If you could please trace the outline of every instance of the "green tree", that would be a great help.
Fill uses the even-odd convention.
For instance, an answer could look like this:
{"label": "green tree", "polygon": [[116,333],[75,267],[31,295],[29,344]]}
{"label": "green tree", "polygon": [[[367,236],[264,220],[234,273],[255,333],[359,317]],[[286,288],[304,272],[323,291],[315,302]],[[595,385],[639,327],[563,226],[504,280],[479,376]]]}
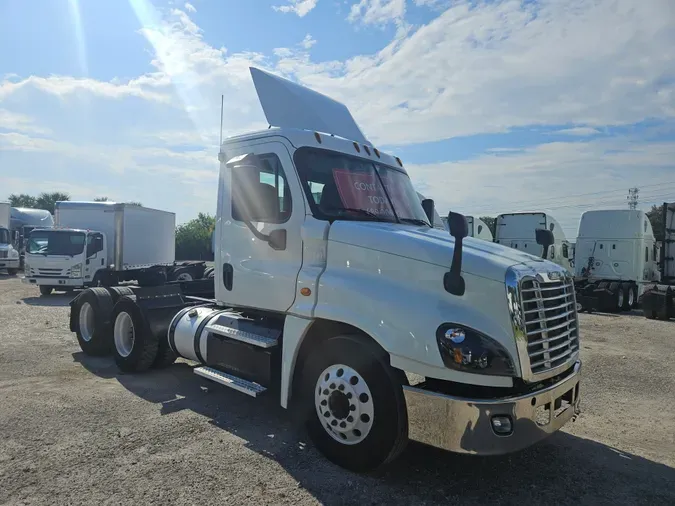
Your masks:
{"label": "green tree", "polygon": [[663,206],[653,205],[650,210],[646,213],[650,220],[653,230],[656,241],[664,241],[664,233],[663,210]]}
{"label": "green tree", "polygon": [[496,217],[483,216],[479,218],[485,222],[491,232],[493,236],[493,238],[496,234]]}
{"label": "green tree", "polygon": [[43,192],[37,197],[36,202],[36,208],[48,210],[50,213],[54,214],[55,208],[55,203],[59,201],[66,201],[70,200],[70,196],[68,194],[60,192]]}
{"label": "green tree", "polygon": [[133,201],[127,201],[126,204],[138,206],[142,206],[142,204],[141,202]]}
{"label": "green tree", "polygon": [[26,194],[11,194],[8,198],[11,207],[36,208],[36,198],[30,195]]}
{"label": "green tree", "polygon": [[215,217],[204,213],[199,213],[198,217],[184,224],[180,225],[176,228],[176,260],[211,260],[213,256],[211,250],[211,238],[215,225]]}
{"label": "green tree", "polygon": [[109,198],[107,197],[96,197],[92,200],[95,202],[108,202],[109,200]]}

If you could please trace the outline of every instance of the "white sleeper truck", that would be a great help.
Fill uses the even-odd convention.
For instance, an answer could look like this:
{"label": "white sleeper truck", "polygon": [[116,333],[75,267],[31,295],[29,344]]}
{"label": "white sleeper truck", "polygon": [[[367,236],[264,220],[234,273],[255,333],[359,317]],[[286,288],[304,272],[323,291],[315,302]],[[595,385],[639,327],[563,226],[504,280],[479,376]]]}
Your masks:
{"label": "white sleeper truck", "polygon": [[641,298],[641,304],[645,317],[649,319],[656,319],[667,320],[675,317],[675,203],[664,203],[662,207],[662,233],[663,241],[661,245],[659,266],[660,270],[659,282],[648,286]]}
{"label": "white sleeper truck", "polygon": [[555,218],[545,212],[522,212],[501,214],[497,217],[494,241],[499,244],[524,251],[537,256],[541,256],[543,247],[536,242],[535,233],[536,229],[546,229],[552,232],[555,241],[548,250],[547,259],[559,265],[572,272],[574,262],[571,245],[567,240],[563,230]]}
{"label": "white sleeper truck", "polygon": [[470,216],[466,216],[469,232],[469,236],[491,242],[494,240],[493,235],[488,226],[484,221],[479,218],[474,217]]}
{"label": "white sleeper truck", "polygon": [[395,459],[410,438],[451,451],[481,455],[500,454],[519,450],[545,438],[565,425],[579,411],[580,391],[579,331],[572,277],[559,266],[530,254],[469,237],[465,217],[451,212],[448,219],[450,233],[433,227],[433,200],[418,198],[401,160],[378,150],[368,142],[345,106],[325,96],[262,71],[250,69],[270,129],[227,139],[221,144],[215,240],[215,299],[188,297],[176,287],[86,289],[71,302],[70,325],[85,354],[112,354],[121,371],[136,372],[168,365],[178,356],[196,364],[193,373],[253,397],[271,394],[303,421],[314,444],[330,460],[353,471],[367,471]]}
{"label": "white sleeper truck", "polygon": [[20,266],[20,255],[18,250],[14,248],[12,234],[10,230],[10,223],[11,207],[10,203],[0,202],[0,270],[6,270],[9,275],[16,275]]}
{"label": "white sleeper truck", "polygon": [[143,285],[162,285],[168,280],[189,280],[201,278],[205,267],[203,262],[175,263],[175,214],[136,205],[110,202],[81,202],[65,201],[55,203],[55,228],[32,230],[27,241],[24,270],[26,283],[39,286],[41,294],[48,295],[54,290],[70,290],[95,286],[111,286],[127,281],[136,281]]}
{"label": "white sleeper truck", "polygon": [[575,250],[575,284],[577,292],[577,300],[584,310],[625,311],[635,308],[647,285],[659,281],[657,246],[650,221],[644,210],[623,210],[604,210],[588,211],[582,214]]}

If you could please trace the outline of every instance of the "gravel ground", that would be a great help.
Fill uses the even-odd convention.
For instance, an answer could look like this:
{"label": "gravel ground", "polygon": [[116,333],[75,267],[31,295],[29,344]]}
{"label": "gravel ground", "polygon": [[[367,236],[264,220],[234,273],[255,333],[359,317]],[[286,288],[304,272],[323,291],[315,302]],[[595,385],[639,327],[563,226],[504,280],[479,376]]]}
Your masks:
{"label": "gravel ground", "polygon": [[254,400],[193,375],[188,364],[179,363],[163,371],[137,375],[120,375],[111,359],[84,357],[67,325],[69,296],[38,297],[37,289],[0,273],[0,504],[317,504],[545,504],[675,504],[675,372],[671,362],[675,357],[675,322],[650,321],[639,316],[581,315],[584,368],[582,414],[577,421],[547,440],[517,454],[504,457],[480,458],[455,455],[412,443],[397,462],[374,475],[354,475],[326,461],[272,398]]}

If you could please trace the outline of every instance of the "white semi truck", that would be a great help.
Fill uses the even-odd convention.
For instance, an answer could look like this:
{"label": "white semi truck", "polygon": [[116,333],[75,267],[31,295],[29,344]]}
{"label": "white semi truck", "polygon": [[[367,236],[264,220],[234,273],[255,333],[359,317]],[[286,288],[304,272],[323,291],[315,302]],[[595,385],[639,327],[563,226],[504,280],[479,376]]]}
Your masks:
{"label": "white semi truck", "polygon": [[201,278],[205,267],[204,262],[175,263],[175,214],[136,205],[110,202],[81,202],[66,201],[55,203],[55,227],[48,229],[34,229],[30,234],[26,250],[24,282],[39,286],[41,294],[48,295],[54,290],[70,290],[95,286],[111,286],[127,281],[136,281],[143,285],[162,285],[168,280],[191,280]]}
{"label": "white semi truck", "polygon": [[10,219],[11,207],[10,203],[0,202],[0,270],[6,270],[9,275],[16,275],[20,266],[20,258],[19,251],[13,247],[13,235],[10,230]]}
{"label": "white semi truck", "polygon": [[660,281],[647,287],[641,299],[641,305],[646,318],[666,320],[675,317],[675,203],[664,203],[662,207],[662,234],[663,240],[660,251],[659,272]]}
{"label": "white semi truck", "polygon": [[[456,452],[487,455],[516,451],[549,436],[571,420],[579,410],[580,388],[579,330],[572,277],[561,266],[521,251],[467,237],[467,222],[461,214],[449,213],[449,232],[433,228],[433,201],[419,199],[400,159],[380,151],[368,142],[345,106],[325,96],[262,71],[250,69],[270,129],[226,139],[221,146],[215,238],[215,299],[189,298],[176,287],[87,289],[71,302],[70,326],[86,354],[112,354],[121,371],[137,372],[169,364],[178,356],[197,364],[193,373],[253,397],[274,393],[281,405],[301,417],[315,446],[334,463],[359,472],[375,468],[393,460],[411,439]],[[551,244],[551,232],[543,231],[541,243]]]}
{"label": "white semi truck", "polygon": [[644,211],[623,209],[621,210],[597,210],[584,212],[581,217],[575,251],[575,283],[578,301],[584,310],[625,311],[635,308],[647,285],[659,281],[656,243],[650,220]]}
{"label": "white semi truck", "polygon": [[497,217],[494,241],[499,244],[524,251],[537,256],[541,256],[543,247],[536,242],[535,233],[536,229],[546,229],[551,231],[554,237],[554,244],[549,248],[547,258],[573,273],[574,260],[571,245],[567,240],[560,224],[549,214],[542,212],[521,212],[501,214]]}
{"label": "white semi truck", "polygon": [[471,216],[466,217],[469,230],[469,236],[491,242],[494,240],[493,235],[488,226],[484,221],[479,218]]}
{"label": "white semi truck", "polygon": [[10,229],[15,238],[15,247],[19,250],[20,258],[20,269],[24,269],[25,249],[28,236],[33,229],[38,228],[52,228],[54,223],[52,214],[48,210],[40,209],[11,207]]}

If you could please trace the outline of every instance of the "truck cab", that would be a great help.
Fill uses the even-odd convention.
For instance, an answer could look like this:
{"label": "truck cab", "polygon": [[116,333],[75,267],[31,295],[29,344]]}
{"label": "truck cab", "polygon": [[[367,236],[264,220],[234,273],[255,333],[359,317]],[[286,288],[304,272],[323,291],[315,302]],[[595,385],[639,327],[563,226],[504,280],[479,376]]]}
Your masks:
{"label": "truck cab", "polygon": [[470,237],[465,217],[450,212],[447,231],[433,228],[434,204],[426,199],[424,209],[401,159],[376,149],[365,137],[345,106],[325,96],[257,69],[250,69],[270,129],[230,138],[221,144],[215,237],[215,300],[190,300],[177,292],[143,290],[132,297],[89,289],[72,302],[71,325],[82,347],[99,354],[110,348],[120,369],[136,373],[171,360],[170,352],[196,363],[195,374],[254,397],[272,393],[305,423],[314,445],[333,462],[358,472],[373,469],[393,460],[411,439],[456,452],[485,455],[513,452],[554,433],[578,413],[580,372],[578,323],[571,275],[558,265],[527,253]]}
{"label": "truck cab", "polygon": [[20,266],[20,256],[18,250],[14,248],[13,241],[13,235],[10,230],[10,203],[0,202],[0,270],[6,270],[9,275],[16,275]]}
{"label": "truck cab", "polygon": [[487,224],[482,220],[478,218],[471,216],[466,217],[469,228],[469,236],[484,240],[486,241],[493,242],[494,239],[491,231]]}
{"label": "truck cab", "polygon": [[523,251],[540,257],[543,252],[542,246],[536,243],[535,229],[542,228],[552,231],[554,238],[554,242],[548,250],[547,259],[573,272],[574,259],[571,246],[557,220],[547,213],[539,212],[502,213],[497,217],[496,230],[494,241],[499,244]]}
{"label": "truck cab", "polygon": [[106,269],[108,262],[106,236],[101,232],[89,230],[65,228],[32,229],[27,242],[24,269],[26,282],[40,287],[42,295],[50,294],[53,290],[71,291],[76,288],[82,288],[92,285],[98,271]]}

